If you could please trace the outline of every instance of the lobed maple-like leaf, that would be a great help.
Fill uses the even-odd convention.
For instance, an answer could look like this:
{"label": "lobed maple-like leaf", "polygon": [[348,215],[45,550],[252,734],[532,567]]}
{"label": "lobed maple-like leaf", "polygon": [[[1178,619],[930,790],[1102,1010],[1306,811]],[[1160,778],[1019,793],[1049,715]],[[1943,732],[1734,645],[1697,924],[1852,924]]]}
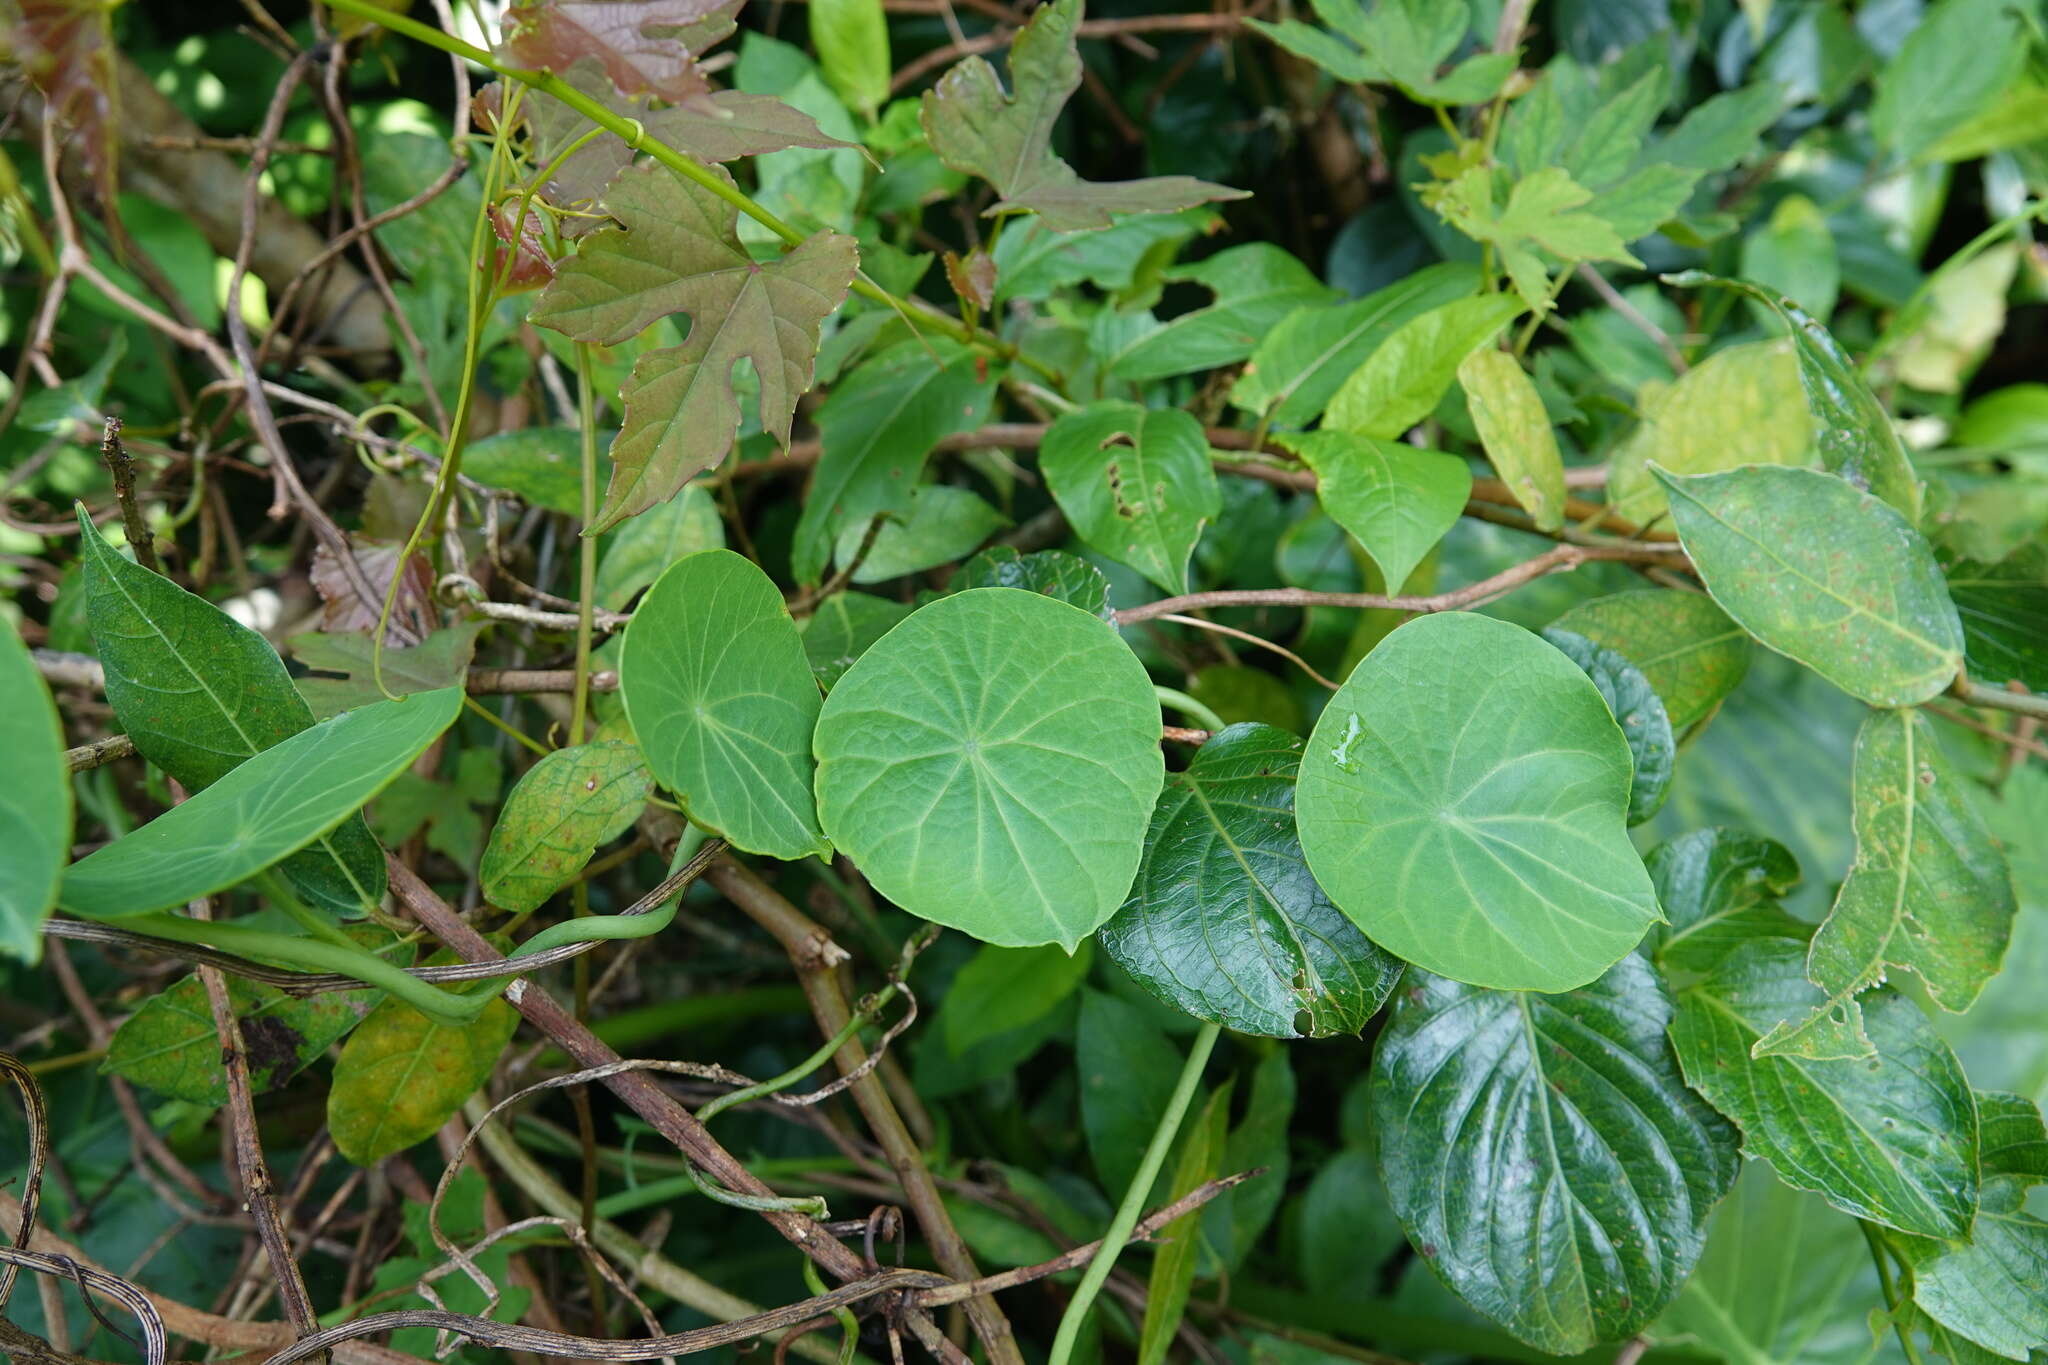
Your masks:
{"label": "lobed maple-like leaf", "polygon": [[775,261],[756,262],[737,239],[737,209],[707,189],[651,164],[625,169],[605,193],[602,205],[617,224],[590,235],[542,294],[530,320],[584,342],[618,345],[669,314],[688,314],[691,326],[684,344],[642,355],[622,390],[625,417],[612,449],[614,470],[591,534],[670,498],[697,473],[720,463],[733,445],[741,410],[733,389],[733,368],[746,358],[758,375],[763,428],[786,444],[797,398],[810,386],[821,324],[843,301],[858,264],[856,242],[843,234],[821,231]]}
{"label": "lobed maple-like leaf", "polygon": [[737,26],[733,16],[745,0],[528,0],[506,11],[498,56],[512,64],[564,73],[581,59],[596,59],[621,95],[651,95],[673,102],[683,102],[711,90],[695,57],[732,33]]}
{"label": "lobed maple-like leaf", "polygon": [[1206,202],[1247,197],[1246,193],[1181,175],[1122,182],[1087,182],[1049,147],[1059,114],[1081,83],[1083,72],[1075,38],[1082,11],[1081,0],[1054,0],[1038,9],[1015,38],[1008,61],[1015,93],[1006,92],[992,65],[974,56],[953,67],[923,98],[921,117],[932,150],[952,169],[981,176],[995,186],[1002,198],[986,212],[1026,209],[1038,213],[1048,229],[1061,232],[1110,227],[1113,213],[1168,213]]}

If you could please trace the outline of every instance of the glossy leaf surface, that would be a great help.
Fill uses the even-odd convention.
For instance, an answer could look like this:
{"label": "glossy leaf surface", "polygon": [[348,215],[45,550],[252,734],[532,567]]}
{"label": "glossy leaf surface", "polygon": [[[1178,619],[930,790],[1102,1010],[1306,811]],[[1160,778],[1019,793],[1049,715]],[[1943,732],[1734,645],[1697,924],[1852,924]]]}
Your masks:
{"label": "glossy leaf surface", "polygon": [[327,1105],[328,1130],[340,1154],[359,1165],[369,1165],[431,1137],[487,1079],[518,1024],[519,1014],[501,999],[491,1001],[476,1019],[462,1024],[440,1023],[399,1000],[385,999],[356,1027],[337,1060]]}
{"label": "glossy leaf surface", "polygon": [[1112,617],[1108,581],[1099,569],[1077,556],[1058,549],[1022,554],[1012,547],[1000,544],[982,552],[964,564],[951,585],[957,589],[981,587],[1009,587],[1038,592],[1107,620]]}
{"label": "glossy leaf surface", "polygon": [[1801,878],[1797,862],[1784,846],[1761,836],[1717,827],[1693,831],[1660,844],[1644,860],[1669,924],[1653,937],[1652,959],[1668,971],[1708,972],[1732,950],[1759,935],[1803,939],[1811,928],[1784,911],[1779,900]]}
{"label": "glossy leaf surface", "polygon": [[1651,818],[1663,803],[1676,761],[1676,743],[1666,709],[1643,673],[1617,651],[1606,648],[1572,632],[1553,627],[1543,631],[1543,638],[1578,664],[1598,688],[1627,741],[1634,764],[1627,818],[1630,826]]}

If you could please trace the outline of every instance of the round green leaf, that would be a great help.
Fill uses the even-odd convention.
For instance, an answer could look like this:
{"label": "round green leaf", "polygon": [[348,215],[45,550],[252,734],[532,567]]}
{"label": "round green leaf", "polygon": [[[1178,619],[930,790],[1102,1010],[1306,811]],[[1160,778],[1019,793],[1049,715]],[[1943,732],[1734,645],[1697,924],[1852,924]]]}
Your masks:
{"label": "round green leaf", "polygon": [[65,908],[88,918],[109,919],[166,909],[242,882],[328,832],[368,802],[448,728],[462,707],[462,691],[453,687],[359,708],[303,730],[249,758],[210,786],[131,833],[73,864],[64,878],[59,901]]}
{"label": "round green leaf", "polygon": [[751,560],[716,548],[687,556],[663,573],[644,598],[625,634],[620,660],[620,689],[629,720],[655,779],[682,800],[694,816],[744,850],[789,860],[830,851],[818,827],[811,786],[810,744],[821,701],[801,639],[775,586]]}
{"label": "round green leaf", "polygon": [[1964,640],[1959,618],[1929,546],[1897,510],[1832,473],[1777,466],[1747,466],[1727,472],[1682,479],[1652,468],[1669,497],[1677,532],[1715,600],[1759,642],[1800,662],[1873,707],[1915,705],[1942,692],[1962,668]]}
{"label": "round green leaf", "polygon": [[1627,820],[1631,826],[1651,818],[1663,804],[1675,763],[1676,743],[1671,724],[1662,702],[1643,673],[1619,653],[1572,632],[1551,627],[1542,636],[1581,666],[1605,698],[1629,745],[1634,765]]}
{"label": "round green leaf", "polygon": [[1441,976],[1499,989],[1568,990],[1593,980],[1631,950],[1660,916],[1647,874],[1624,828],[1633,766],[1627,743],[1597,688],[1569,658],[1517,626],[1464,612],[1420,617],[1395,630],[1359,665],[1323,711],[1302,762],[1297,800],[1299,833],[1309,866],[1331,898],[1376,944]]}
{"label": "round green leaf", "polygon": [[1482,990],[1431,976],[1411,976],[1380,1039],[1371,1076],[1372,1109],[1383,1177],[1396,1212],[1423,1256],[1461,1297],[1543,1351],[1567,1355],[1631,1335],[1671,1302],[1702,1252],[1709,1210],[1734,1182],[1738,1163],[1735,1135],[1683,1082],[1663,1035],[1673,1008],[1660,979],[1640,955],[1630,954],[1592,985],[1559,996]]}
{"label": "round green leaf", "polygon": [[1171,776],[1152,818],[1144,856],[1129,902],[1099,933],[1104,949],[1153,995],[1191,1015],[1244,1032],[1285,1038],[1359,1032],[1392,990],[1401,967],[1340,914],[1307,871],[1293,827],[1294,782],[1302,741],[1268,724],[1234,724],[1204,744],[1187,771]]}
{"label": "round green leaf", "polygon": [[816,727],[818,810],[824,829],[883,894],[913,913],[997,944],[1026,947],[1054,941],[1071,950],[1121,905],[1140,860],[1147,822],[1163,781],[1157,702],[1143,668],[1109,626],[1078,608],[1020,589],[983,587],[924,606],[870,648],[835,685]]}

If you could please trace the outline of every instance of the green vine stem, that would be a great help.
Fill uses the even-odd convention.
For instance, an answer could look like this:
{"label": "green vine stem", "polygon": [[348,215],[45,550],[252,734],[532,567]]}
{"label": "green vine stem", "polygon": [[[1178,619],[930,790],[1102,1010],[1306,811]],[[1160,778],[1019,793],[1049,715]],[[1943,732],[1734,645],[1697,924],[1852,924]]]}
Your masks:
{"label": "green vine stem", "polygon": [[1212,731],[1219,731],[1227,727],[1227,723],[1212,709],[1184,692],[1159,685],[1154,685],[1155,694],[1162,704],[1186,716]]}
{"label": "green vine stem", "polygon": [[1196,1090],[1220,1032],[1220,1025],[1204,1022],[1196,1036],[1175,1089],[1142,1158],[1140,1166],[1114,1216],[1098,1250],[1059,1323],[1048,1365],[1069,1365],[1081,1327],[1137,1223]]}

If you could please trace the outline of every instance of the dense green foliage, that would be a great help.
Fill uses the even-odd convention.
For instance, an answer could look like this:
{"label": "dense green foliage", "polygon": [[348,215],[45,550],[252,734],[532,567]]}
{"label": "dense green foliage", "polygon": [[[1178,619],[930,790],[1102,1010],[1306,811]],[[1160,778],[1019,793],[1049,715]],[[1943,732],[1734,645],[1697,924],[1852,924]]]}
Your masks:
{"label": "dense green foliage", "polygon": [[386,1364],[440,1350],[626,1360],[774,1346],[816,1360],[1282,1365],[1424,1360],[2023,1361],[2048,1356],[2048,1024],[2037,999],[2048,948],[2048,388],[2037,375],[2048,286],[2048,18],[2034,0],[1328,0],[1210,9],[1074,0],[549,0],[146,5],[0,0],[0,615],[0,1007],[22,1165],[0,1198],[0,1352],[67,1365],[199,1353]]}

